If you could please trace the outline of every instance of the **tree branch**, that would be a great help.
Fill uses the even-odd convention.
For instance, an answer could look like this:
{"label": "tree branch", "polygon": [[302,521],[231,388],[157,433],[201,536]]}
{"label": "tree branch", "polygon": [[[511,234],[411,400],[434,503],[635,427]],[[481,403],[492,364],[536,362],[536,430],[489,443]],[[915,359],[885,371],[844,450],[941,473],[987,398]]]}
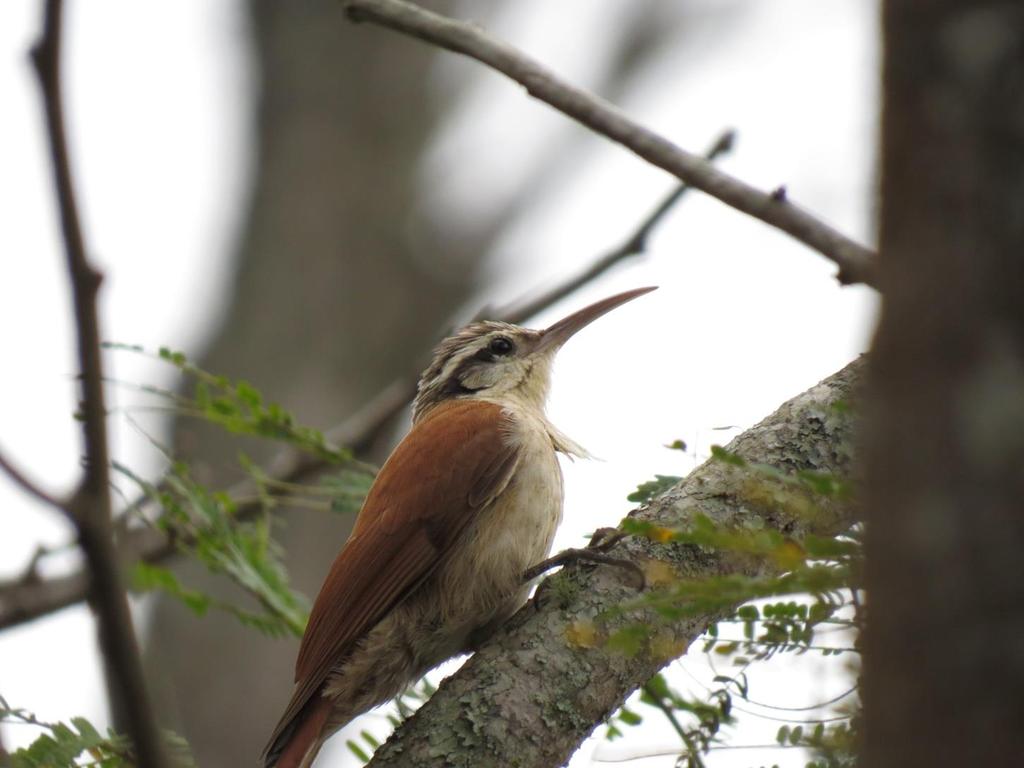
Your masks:
{"label": "tree branch", "polygon": [[[671,209],[681,200],[689,186],[682,183],[654,208],[620,246],[595,258],[586,269],[544,293],[488,315],[494,319],[522,323],[595,280],[621,261],[644,251],[649,237]],[[42,617],[86,599],[89,583],[88,574],[83,570],[62,576],[39,580],[33,575],[0,583],[0,630]],[[396,380],[353,416],[327,433],[327,440],[334,445],[345,445],[357,454],[365,452],[381,432],[408,404],[415,394],[417,371],[411,371],[407,377]],[[119,562],[159,562],[175,554],[179,548],[162,531],[148,527],[128,527],[127,519],[117,532]],[[288,448],[272,460],[263,473],[272,480],[287,483],[301,483],[329,467],[322,459]],[[735,139],[733,131],[724,131],[710,149],[707,157],[714,160],[730,149]],[[252,481],[243,481],[227,491],[232,497],[250,498],[255,496]],[[238,504],[236,517],[246,520],[261,511],[260,501]],[[130,506],[143,517],[152,509],[150,500],[142,500]]]}
{"label": "tree branch", "polygon": [[[693,186],[683,181],[659,203],[631,234],[617,247],[596,258],[576,276],[533,298],[508,306],[497,314],[508,322],[521,323],[538,314],[599,277],[616,265],[630,257],[646,253],[648,239],[667,214]],[[732,150],[736,139],[735,130],[725,130],[716,140],[703,156],[709,164]]]}
{"label": "tree branch", "polygon": [[26,493],[40,501],[61,511],[64,512],[67,504],[43,489],[39,484],[31,480],[0,451],[0,469],[17,485]]}
{"label": "tree branch", "polygon": [[[523,768],[545,768],[564,764],[583,739],[633,692],[691,644],[719,615],[705,614],[674,620],[633,612],[608,612],[636,599],[635,584],[621,568],[602,566],[594,568],[569,568],[544,581],[533,599],[429,699],[376,753],[370,768],[423,768],[427,766],[490,768],[513,765]],[[811,533],[828,536],[846,529],[858,516],[853,503],[813,497],[820,514],[801,516],[796,510],[801,504],[779,505],[775,494],[753,487],[748,473],[722,461],[710,460],[652,503],[632,513],[634,518],[667,527],[685,527],[698,513],[720,525],[752,530],[762,527],[796,537]],[[774,414],[734,439],[726,449],[750,461],[789,471],[811,470],[851,477],[853,422],[837,404],[852,401],[865,363],[860,359],[779,408]],[[735,574],[758,575],[770,572],[771,565],[739,555],[679,544],[659,544],[633,536],[616,545],[615,555],[650,569],[654,563],[687,579]],[[653,628],[659,640],[632,656],[609,649],[600,640],[591,647],[574,646],[568,641],[573,625],[600,615],[611,617],[600,628],[608,634],[642,620]]]}
{"label": "tree branch", "polygon": [[67,265],[72,290],[80,372],[85,460],[85,470],[81,483],[64,508],[75,523],[88,566],[90,601],[98,617],[100,641],[107,669],[111,701],[115,711],[123,714],[139,765],[156,768],[165,765],[156,724],[149,702],[125,590],[119,575],[117,554],[112,539],[109,467],[97,297],[102,277],[88,260],[80,226],[68,156],[61,96],[61,26],[63,6],[61,0],[46,0],[42,36],[31,52],[41,87]]}
{"label": "tree branch", "polygon": [[876,254],[790,202],[785,196],[765,193],[720,171],[704,160],[681,149],[666,139],[632,120],[610,104],[587,92],[561,80],[542,65],[511,46],[488,35],[476,26],[456,21],[400,0],[346,0],[348,17],[356,22],[369,22],[391,29],[477,60],[522,85],[530,95],[546,103],[594,131],[624,146],[652,164],[665,170],[692,186],[747,214],[783,231],[833,261],[840,268],[836,278],[843,284],[862,283],[877,287]]}

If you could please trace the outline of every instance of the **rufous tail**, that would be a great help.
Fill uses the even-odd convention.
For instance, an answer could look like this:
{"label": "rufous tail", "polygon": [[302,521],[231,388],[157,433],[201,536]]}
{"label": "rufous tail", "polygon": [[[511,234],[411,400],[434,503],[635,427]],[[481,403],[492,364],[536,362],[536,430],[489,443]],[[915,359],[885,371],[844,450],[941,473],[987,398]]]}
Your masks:
{"label": "rufous tail", "polygon": [[292,722],[268,748],[263,759],[263,768],[310,768],[324,741],[324,730],[334,703],[331,699],[318,695],[314,695]]}

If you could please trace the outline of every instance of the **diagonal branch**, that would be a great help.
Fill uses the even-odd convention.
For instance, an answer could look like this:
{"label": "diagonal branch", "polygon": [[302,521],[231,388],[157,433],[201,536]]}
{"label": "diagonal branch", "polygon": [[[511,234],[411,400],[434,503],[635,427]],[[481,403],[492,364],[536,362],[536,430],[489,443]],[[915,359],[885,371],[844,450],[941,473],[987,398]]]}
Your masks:
{"label": "diagonal branch", "polygon": [[[645,250],[648,238],[690,187],[681,183],[626,237],[621,245],[597,257],[578,275],[572,276],[542,294],[488,315],[507,322],[522,323],[600,277],[618,263]],[[41,580],[30,570],[27,577],[0,583],[0,630],[39,618],[86,599],[89,581],[88,574],[83,570]],[[364,453],[378,436],[409,403],[416,391],[416,371],[396,380],[359,411],[327,434],[328,443],[349,447],[355,454]],[[118,555],[121,562],[158,562],[173,556],[178,550],[178,545],[157,528],[123,526],[117,531]],[[287,484],[302,483],[329,467],[323,459],[288,448],[270,462],[264,473],[270,479]],[[711,161],[730,150],[735,139],[733,131],[724,131],[710,148],[707,156]],[[256,495],[251,481],[245,481],[228,490],[229,496],[250,498]],[[238,504],[236,515],[241,519],[252,517],[263,509],[258,502]],[[144,517],[151,501],[143,500],[131,506]]]}
{"label": "diagonal branch", "polygon": [[114,711],[124,716],[139,764],[154,768],[165,766],[156,725],[146,691],[139,653],[112,535],[109,466],[97,298],[102,276],[88,261],[81,229],[70,170],[61,97],[61,27],[63,7],[62,0],[46,0],[42,37],[31,53],[41,87],[68,272],[72,289],[82,396],[81,406],[85,449],[85,469],[81,484],[63,508],[76,524],[79,542],[86,556],[90,586],[89,597],[98,619],[100,637]]}
{"label": "diagonal branch", "polygon": [[0,451],[0,467],[7,476],[26,493],[41,502],[64,512],[66,503],[45,490],[36,482],[31,479],[8,459],[4,454]]}
{"label": "diagonal branch", "polygon": [[[499,315],[508,322],[521,323],[570,295],[581,287],[593,281],[615,266],[628,258],[645,253],[650,236],[668,213],[693,186],[684,180],[659,203],[631,234],[620,245],[594,260],[576,276],[567,280],[534,298],[503,309]],[[732,150],[736,139],[734,130],[726,130],[716,140],[703,156],[709,164]]]}
{"label": "diagonal branch", "polygon": [[[423,768],[437,766],[546,768],[565,764],[578,745],[634,691],[696,640],[722,611],[661,620],[615,609],[636,600],[635,583],[621,568],[600,566],[593,568],[569,568],[542,583],[533,601],[520,611],[429,699],[376,753],[368,768]],[[718,525],[746,530],[776,530],[798,539],[806,534],[829,535],[846,530],[859,516],[852,501],[812,499],[820,514],[808,515],[800,503],[778,504],[778,495],[753,487],[749,475],[725,462],[710,460],[648,505],[630,514],[636,519],[669,528],[682,528],[702,514]],[[852,476],[854,421],[839,404],[853,401],[865,365],[862,358],[780,407],[775,413],[734,439],[726,449],[752,463],[771,465],[788,473],[804,470]],[[668,570],[690,580],[739,574],[751,576],[770,572],[770,566],[740,555],[682,544],[661,544],[630,536],[615,546],[614,554],[656,574]],[[642,620],[657,628],[656,641],[631,656],[594,641],[583,647],[568,642],[574,627],[597,616],[610,617],[600,627],[609,634]]]}
{"label": "diagonal branch", "polygon": [[605,101],[560,79],[542,65],[511,46],[488,35],[476,26],[456,21],[401,0],[347,0],[346,7],[350,20],[380,25],[477,60],[522,85],[530,95],[546,103],[594,131],[626,147],[642,158],[725,203],[786,233],[833,261],[839,268],[837,279],[843,284],[863,283],[877,287],[876,254],[790,202],[785,195],[766,193],[717,169],[697,156],[683,150],[661,136],[639,124]]}

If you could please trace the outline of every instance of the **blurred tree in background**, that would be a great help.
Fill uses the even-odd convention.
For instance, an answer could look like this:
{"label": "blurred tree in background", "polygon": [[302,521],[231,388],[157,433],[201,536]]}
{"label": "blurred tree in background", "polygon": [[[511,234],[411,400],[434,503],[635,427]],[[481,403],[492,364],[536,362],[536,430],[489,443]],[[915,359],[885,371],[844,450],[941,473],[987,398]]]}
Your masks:
{"label": "blurred tree in background", "polygon": [[[692,567],[697,575],[648,570],[648,579],[667,589],[636,598],[666,621],[638,626],[596,620],[636,597],[603,571],[568,571],[543,586],[537,610],[513,619],[503,639],[533,637],[530,621],[556,626],[537,669],[521,669],[530,696],[540,697],[558,682],[592,691],[600,706],[581,715],[584,702],[542,715],[549,739],[511,734],[507,749],[562,739],[572,748],[601,719],[615,732],[640,720],[629,706],[606,718],[631,687],[642,687],[641,702],[664,713],[684,744],[679,762],[695,766],[729,720],[732,698],[746,698],[747,658],[704,703],[681,699],[656,670],[711,626],[705,646],[731,659],[810,649],[819,622],[861,629],[863,585],[871,599],[865,643],[865,709],[844,716],[850,727],[779,728],[778,744],[815,748],[821,765],[850,765],[862,745],[864,765],[1011,764],[1022,751],[1018,694],[1024,683],[1020,621],[1024,426],[1023,218],[1019,215],[1024,169],[1024,13],[1009,4],[938,0],[885,6],[880,232],[882,259],[871,281],[885,296],[864,403],[865,507],[857,508],[849,497],[850,395],[864,363],[855,363],[783,407],[687,478],[658,476],[630,498],[649,504],[625,525],[629,557]],[[288,8],[257,0],[250,7],[259,75],[253,189],[237,249],[235,286],[220,329],[200,365],[232,379],[250,379],[304,423],[335,424],[357,410],[396,378],[417,372],[430,345],[487,281],[484,258],[542,184],[555,183],[563,145],[544,148],[536,175],[462,222],[434,216],[428,155],[434,138],[458,106],[460,89],[435,78],[434,48],[348,24],[338,3],[314,0]],[[288,689],[294,647],[248,630],[226,613],[211,612],[199,621],[177,601],[160,598],[144,635],[161,722],[184,735],[201,766],[250,764]],[[660,45],[677,38],[684,15],[660,14],[658,2],[643,2],[616,31],[594,90],[613,98]],[[381,765],[401,765],[457,720],[445,707],[464,690],[485,690],[508,650],[501,637],[471,659],[467,674],[441,692],[378,756]],[[290,508],[281,536],[295,588],[313,595],[351,520]],[[208,424],[181,421],[174,445],[200,483],[220,489],[236,479],[238,442]],[[232,604],[238,597],[195,562],[177,563],[182,582]],[[355,446],[362,457],[381,458],[397,431],[397,423]],[[672,516],[693,500],[725,505],[720,517],[695,513],[686,529]],[[794,592],[812,596],[810,604],[748,602]],[[76,720],[75,744],[93,744],[101,737]],[[473,15],[484,24],[504,6],[473,4]],[[743,629],[740,641],[719,638],[719,622]],[[860,513],[867,522],[866,568],[860,558]],[[263,403],[248,385],[234,389],[242,402]],[[270,452],[254,441],[244,451],[260,463]],[[431,7],[458,16],[467,8],[439,1]],[[34,720],[0,700],[0,708],[26,723]],[[679,712],[695,718],[697,726],[680,726]],[[780,186],[770,204],[788,204]],[[563,675],[544,674],[551,659]],[[694,3],[694,18],[712,12]],[[471,710],[479,699],[456,699]]]}

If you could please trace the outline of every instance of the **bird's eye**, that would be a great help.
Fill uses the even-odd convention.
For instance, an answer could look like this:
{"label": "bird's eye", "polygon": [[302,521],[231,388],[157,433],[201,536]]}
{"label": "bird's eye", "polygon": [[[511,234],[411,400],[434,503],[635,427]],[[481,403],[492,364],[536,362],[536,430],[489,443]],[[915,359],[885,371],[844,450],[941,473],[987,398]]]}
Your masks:
{"label": "bird's eye", "polygon": [[510,354],[514,349],[514,345],[511,340],[503,336],[497,336],[490,341],[489,348],[490,352],[498,356],[504,356]]}

